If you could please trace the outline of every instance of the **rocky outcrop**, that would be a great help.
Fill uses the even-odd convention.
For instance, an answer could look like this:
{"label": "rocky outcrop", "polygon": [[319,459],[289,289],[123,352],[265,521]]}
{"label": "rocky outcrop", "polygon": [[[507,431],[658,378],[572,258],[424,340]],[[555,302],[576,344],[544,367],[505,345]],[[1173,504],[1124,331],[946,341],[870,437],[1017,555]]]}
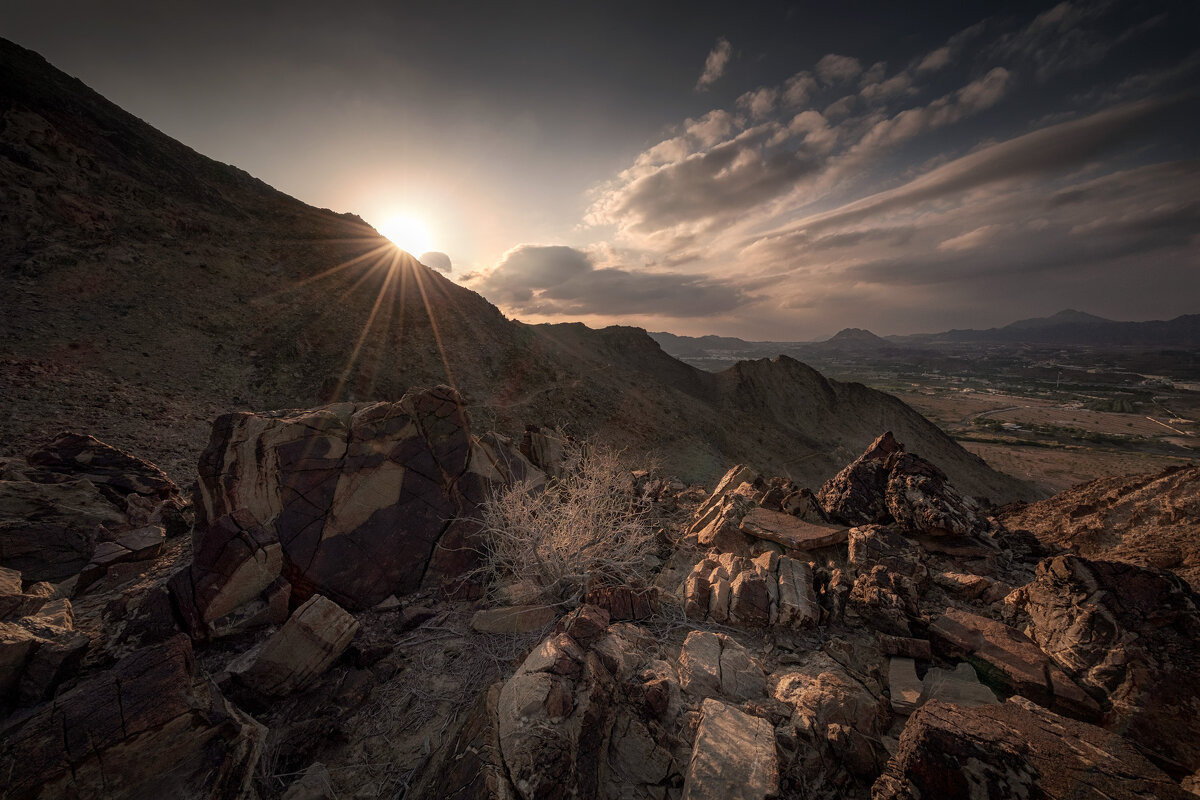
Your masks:
{"label": "rocky outcrop", "polygon": [[496,442],[476,463],[467,418],[460,396],[448,386],[408,393],[399,402],[364,405],[340,404],[303,412],[227,414],[216,421],[208,448],[201,459],[196,523],[203,529],[221,516],[243,509],[277,535],[284,555],[283,575],[302,599],[320,591],[351,610],[370,607],[392,594],[403,594],[424,585],[443,585],[458,581],[476,561],[471,545],[476,507],[482,498],[486,477],[497,474]]}
{"label": "rocky outcrop", "polygon": [[1194,591],[1200,591],[1200,465],[1170,466],[1158,473],[1106,477],[1073,488],[1042,501],[1013,508],[1001,515],[1001,521],[1009,528],[1029,531],[1047,545],[1072,549],[1089,559],[1122,561],[1150,568],[1168,569],[1188,581]]}
{"label": "rocky outcrop", "polygon": [[243,683],[261,694],[282,697],[305,687],[314,681],[345,651],[358,628],[358,621],[334,602],[320,595],[314,595],[297,609],[283,626],[263,643],[242,656],[228,669]]}
{"label": "rocky outcrop", "polygon": [[1177,575],[1118,562],[1092,561],[1075,556],[1059,556],[1039,563],[1034,580],[1020,590],[1013,600],[1030,615],[1029,635],[1059,666],[1105,703],[1104,726],[1121,731],[1144,747],[1160,765],[1178,775],[1200,770],[1200,690],[1195,679],[1200,673],[1200,600]]}
{"label": "rocky outcrop", "polygon": [[55,474],[76,480],[88,480],[105,494],[109,499],[123,508],[129,496],[134,494],[163,501],[179,496],[179,488],[155,465],[109,445],[89,435],[64,432],[53,441],[29,453],[26,458],[29,464]]}
{"label": "rocky outcrop", "polygon": [[889,431],[876,439],[861,456],[824,484],[817,494],[823,510],[829,517],[851,525],[894,524],[906,534],[943,535],[962,536],[989,531],[991,526],[975,501],[962,495],[949,483],[945,474],[934,465],[916,455],[905,452]]}
{"label": "rocky outcrop", "polygon": [[1032,641],[1018,630],[993,619],[951,608],[930,625],[930,635],[936,651],[945,658],[968,658],[986,682],[1007,694],[1019,694],[1039,704],[1074,717],[1093,721],[1099,719],[1099,705],[1073,681]]}
{"label": "rocky outcrop", "polygon": [[1097,796],[1114,800],[1143,800],[1149,797],[1176,800],[1194,799],[1120,736],[1088,724],[1063,717],[1024,700],[1016,699],[1006,703],[970,707],[937,701],[928,703],[910,717],[900,738],[899,749],[871,791],[872,800],[916,800],[920,798],[985,797],[997,800],[1038,797],[1054,800]]}
{"label": "rocky outcrop", "polygon": [[5,775],[7,796],[15,800],[56,797],[142,798],[146,797],[221,798],[244,796],[249,790],[266,730],[227,702],[211,682],[196,679],[190,642],[181,635],[161,645],[136,651],[107,671],[85,681],[28,714],[11,718],[0,731],[0,773]]}
{"label": "rocky outcrop", "polygon": [[688,618],[749,627],[783,626],[801,628],[815,625],[821,617],[815,594],[812,568],[807,562],[780,555],[772,551],[764,553],[752,560],[726,553],[703,559],[695,565],[681,587],[685,612]]}

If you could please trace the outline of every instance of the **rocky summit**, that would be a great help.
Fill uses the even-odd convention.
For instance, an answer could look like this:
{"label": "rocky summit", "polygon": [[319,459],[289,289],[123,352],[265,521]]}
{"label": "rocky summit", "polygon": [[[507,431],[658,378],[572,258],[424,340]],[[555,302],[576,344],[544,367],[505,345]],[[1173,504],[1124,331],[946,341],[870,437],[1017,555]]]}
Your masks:
{"label": "rocky summit", "polygon": [[[602,491],[651,531],[635,573],[617,573],[596,560],[581,594],[562,595],[539,574],[507,569],[493,558],[506,541],[493,510],[553,493],[568,497],[595,477],[573,442],[532,429],[523,443],[478,431],[455,390],[437,387],[410,391],[395,403],[345,404],[271,414],[236,412],[215,420],[191,503],[153,464],[94,439],[67,433],[4,465],[0,600],[0,763],[12,798],[173,796],[217,798],[449,797],[822,798],[1014,797],[1187,797],[1199,786],[1200,596],[1171,571],[1119,561],[1091,560],[990,513],[889,432],[821,486],[807,487],[736,464],[710,489],[648,471],[610,473]],[[519,536],[539,537],[537,520],[528,518]],[[543,560],[559,552],[538,539]]]}

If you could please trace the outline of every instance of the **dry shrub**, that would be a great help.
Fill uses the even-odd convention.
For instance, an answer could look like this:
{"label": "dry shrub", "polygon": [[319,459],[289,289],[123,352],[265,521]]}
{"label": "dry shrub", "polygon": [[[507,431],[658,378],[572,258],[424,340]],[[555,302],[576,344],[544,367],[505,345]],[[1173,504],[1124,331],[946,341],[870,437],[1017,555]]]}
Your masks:
{"label": "dry shrub", "polygon": [[646,582],[646,559],[655,549],[655,534],[644,512],[635,505],[631,492],[632,474],[621,462],[620,453],[602,445],[588,445],[566,441],[561,475],[539,490],[523,483],[496,489],[483,506],[485,578],[493,587],[508,580],[529,581],[541,591],[543,602],[567,606],[577,605],[586,591],[597,587],[625,585],[639,586]]}

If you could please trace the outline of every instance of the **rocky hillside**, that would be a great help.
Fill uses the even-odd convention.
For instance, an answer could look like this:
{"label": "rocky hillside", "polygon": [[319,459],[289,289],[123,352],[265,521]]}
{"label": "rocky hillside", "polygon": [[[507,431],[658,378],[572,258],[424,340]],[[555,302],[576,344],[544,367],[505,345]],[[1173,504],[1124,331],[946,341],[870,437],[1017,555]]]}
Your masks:
{"label": "rocky hillside", "polygon": [[[595,472],[549,436],[531,431],[521,443],[472,432],[460,396],[443,387],[406,394],[398,403],[338,404],[283,414],[232,413],[218,418],[202,460],[194,508],[156,466],[87,436],[63,435],[22,459],[0,460],[0,767],[7,797],[210,798],[457,797],[481,800],[622,797],[663,800],[930,797],[1186,799],[1200,789],[1200,597],[1170,571],[1065,553],[993,518],[928,461],[886,433],[823,485],[811,487],[735,465],[711,491],[643,471]],[[567,540],[548,538],[549,521],[520,517],[519,528],[481,527],[487,496],[522,509],[548,500],[574,521]],[[486,557],[513,537],[539,549],[538,568],[514,570]],[[646,533],[624,576],[611,570],[618,546],[611,523]],[[598,517],[594,498],[617,500],[618,518]],[[1197,525],[1195,510],[1184,506],[1180,520]],[[599,495],[584,487],[605,475]]]}
{"label": "rocky hillside", "polygon": [[1114,559],[1144,566],[1170,570],[1198,589],[1200,584],[1200,465],[1167,467],[1161,473],[1108,477],[1080,485],[1040,502],[1007,510],[1000,518],[1011,528],[1029,530],[1041,540],[1059,547],[1070,548],[1089,558]]}
{"label": "rocky hillside", "polygon": [[471,414],[484,424],[519,434],[525,423],[563,425],[576,435],[596,435],[653,455],[684,478],[712,480],[733,460],[818,484],[886,427],[926,453],[969,492],[997,500],[1032,499],[1030,487],[993,471],[906,407],[883,394],[831,382],[787,359],[739,366],[724,375],[708,375],[667,357],[643,331],[623,328],[593,331],[580,325],[528,326],[506,319],[494,306],[392,247],[358,218],[306,206],[233,167],[205,158],[123,111],[27,50],[0,40],[0,267],[7,290],[0,299],[0,382],[7,404],[0,426],[3,451],[17,454],[66,428],[83,429],[150,456],[181,481],[188,479],[214,416],[227,409],[301,408],[332,400],[398,399],[409,386],[450,384],[466,396]]}

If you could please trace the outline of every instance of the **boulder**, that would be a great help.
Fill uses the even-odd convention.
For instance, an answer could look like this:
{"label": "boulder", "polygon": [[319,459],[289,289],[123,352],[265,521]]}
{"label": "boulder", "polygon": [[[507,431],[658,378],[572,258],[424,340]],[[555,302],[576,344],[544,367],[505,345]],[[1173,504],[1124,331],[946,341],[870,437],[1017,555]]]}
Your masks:
{"label": "boulder", "polygon": [[860,525],[888,522],[890,517],[886,500],[886,492],[890,470],[889,457],[903,450],[890,431],[881,435],[857,459],[820,487],[816,495],[823,511],[829,518],[841,520],[851,525]]}
{"label": "boulder", "polygon": [[0,481],[0,561],[7,567],[20,571],[24,580],[60,582],[77,574],[90,562],[101,526],[117,527],[124,524],[126,518],[89,480],[77,479],[51,484],[22,481]]}
{"label": "boulder", "polygon": [[753,537],[777,543],[790,550],[807,551],[837,545],[847,541],[848,528],[808,522],[786,513],[760,508],[752,508],[741,519],[740,530]]}
{"label": "boulder", "polygon": [[659,601],[658,592],[654,588],[638,589],[627,586],[597,588],[589,591],[585,597],[585,603],[602,608],[609,612],[610,618],[615,621],[628,620],[642,620],[650,617],[659,610]]}
{"label": "boulder", "polygon": [[211,682],[197,679],[189,640],[180,635],[163,644],[137,651],[107,670],[81,683],[30,713],[14,717],[0,730],[0,765],[9,798],[72,797],[139,798],[149,797],[218,798],[247,796],[267,730],[227,702]]}
{"label": "boulder", "polygon": [[776,754],[774,730],[768,721],[744,713],[718,700],[709,698],[704,700],[701,709],[702,715],[683,787],[683,800],[761,800],[776,796],[779,783],[779,768]]}
{"label": "boulder", "polygon": [[474,517],[489,477],[497,474],[493,451],[476,457],[462,400],[452,388],[440,387],[407,393],[399,402],[358,405],[342,403],[304,412],[236,413],[218,417],[199,465],[196,524],[201,531],[226,514],[245,509],[277,536],[283,551],[284,575],[299,598],[321,592],[352,611],[370,608],[392,594],[402,595],[418,588],[456,585],[476,562]]}
{"label": "boulder", "polygon": [[283,626],[261,645],[247,652],[228,668],[245,684],[261,694],[282,697],[305,687],[317,679],[344,651],[358,629],[358,621],[334,602],[320,595],[314,595],[296,610]]}
{"label": "boulder", "polygon": [[1036,797],[1051,800],[1092,797],[1119,800],[1142,800],[1149,797],[1174,800],[1193,798],[1134,748],[1130,742],[1100,728],[1060,716],[1017,697],[1008,703],[970,707],[937,701],[929,702],[910,717],[900,738],[898,751],[875,783],[871,795],[874,800],[916,800],[920,798],[988,797],[997,800],[1012,800]]}
{"label": "boulder", "polygon": [[875,565],[870,571],[857,575],[849,593],[849,606],[866,622],[883,633],[908,638],[912,633],[911,620],[919,615],[918,592],[913,582],[905,576],[890,571],[882,565]]}
{"label": "boulder", "polygon": [[986,683],[1006,693],[1019,694],[1041,705],[1083,719],[1098,719],[1100,710],[1099,705],[1076,684],[1031,640],[1018,630],[992,619],[949,607],[930,627],[930,635],[935,648],[943,657],[952,659],[967,658],[977,668]]}
{"label": "boulder", "polygon": [[772,601],[766,579],[756,570],[747,569],[740,571],[730,584],[729,622],[734,625],[745,627],[767,627],[771,619]]}
{"label": "boulder", "polygon": [[1196,679],[1200,672],[1200,599],[1183,580],[1171,573],[1118,562],[1093,561],[1065,554],[1039,563],[1034,580],[1015,594],[1014,601],[1030,615],[1029,636],[1064,670],[1105,702],[1104,724],[1144,745],[1157,763],[1178,776],[1200,769],[1200,690]]}

